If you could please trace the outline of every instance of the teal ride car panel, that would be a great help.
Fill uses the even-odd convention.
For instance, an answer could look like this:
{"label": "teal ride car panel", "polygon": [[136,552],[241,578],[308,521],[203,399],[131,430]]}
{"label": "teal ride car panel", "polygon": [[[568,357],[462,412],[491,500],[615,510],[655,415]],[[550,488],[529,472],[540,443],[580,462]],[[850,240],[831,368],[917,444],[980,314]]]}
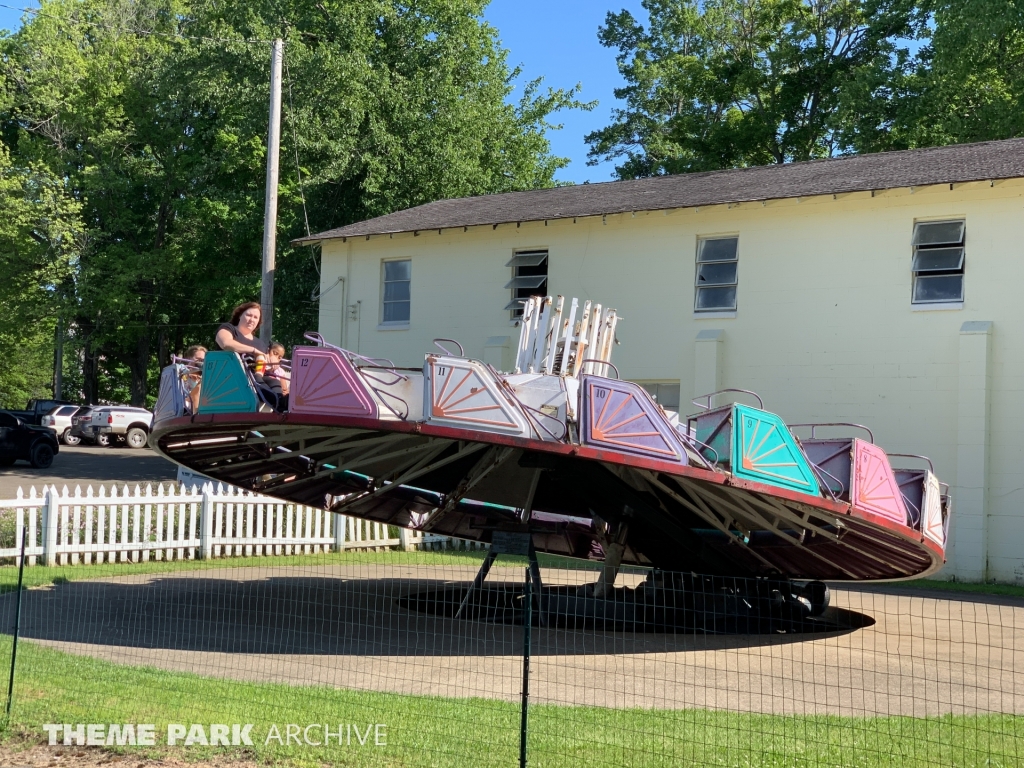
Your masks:
{"label": "teal ride car panel", "polygon": [[198,410],[199,414],[222,413],[238,413],[257,412],[259,404],[259,399],[238,355],[234,352],[220,351],[211,351],[206,354],[204,363]]}
{"label": "teal ride car panel", "polygon": [[732,471],[735,476],[754,481],[815,495],[819,495],[819,484],[809,464],[788,428],[781,418],[771,413],[740,404],[734,404],[733,423],[734,436],[732,448]]}

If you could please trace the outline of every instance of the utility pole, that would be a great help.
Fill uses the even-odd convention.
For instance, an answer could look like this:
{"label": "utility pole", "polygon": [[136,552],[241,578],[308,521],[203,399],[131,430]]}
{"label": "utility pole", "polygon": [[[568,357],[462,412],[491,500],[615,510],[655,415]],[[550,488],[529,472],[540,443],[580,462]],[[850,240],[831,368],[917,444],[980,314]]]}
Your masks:
{"label": "utility pole", "polygon": [[276,231],[279,166],[281,100],[283,51],[283,40],[275,39],[272,46],[270,100],[267,157],[264,228],[262,256],[261,325],[260,338],[269,345],[272,339],[274,283],[274,276],[276,264]]}
{"label": "utility pole", "polygon": [[63,385],[62,376],[64,336],[62,319],[58,314],[56,329],[53,386],[53,398],[57,400],[62,400]]}

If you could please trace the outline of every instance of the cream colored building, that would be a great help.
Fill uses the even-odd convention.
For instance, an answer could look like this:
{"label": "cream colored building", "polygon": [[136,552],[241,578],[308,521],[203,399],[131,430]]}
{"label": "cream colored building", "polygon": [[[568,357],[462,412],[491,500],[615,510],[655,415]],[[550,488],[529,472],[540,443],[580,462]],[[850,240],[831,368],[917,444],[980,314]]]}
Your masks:
{"label": "cream colored building", "polygon": [[[327,341],[404,366],[419,366],[436,336],[457,339],[470,355],[509,368],[518,334],[510,309],[518,253],[522,262],[547,261],[518,273],[547,272],[537,291],[592,300],[617,309],[621,317],[614,359],[623,377],[645,383],[670,407],[678,397],[683,413],[692,412],[690,398],[729,386],[752,390],[788,422],[851,422],[868,425],[886,451],[930,455],[940,479],[952,485],[954,512],[946,577],[1024,583],[1024,199],[1024,139],[788,165],[534,191],[438,202],[312,236],[323,247],[319,330]],[[707,312],[696,309],[699,276],[712,283],[734,281],[734,290],[703,291]],[[701,267],[698,259],[707,240],[725,241],[704,248],[732,259]],[[520,279],[527,294],[540,278]]]}

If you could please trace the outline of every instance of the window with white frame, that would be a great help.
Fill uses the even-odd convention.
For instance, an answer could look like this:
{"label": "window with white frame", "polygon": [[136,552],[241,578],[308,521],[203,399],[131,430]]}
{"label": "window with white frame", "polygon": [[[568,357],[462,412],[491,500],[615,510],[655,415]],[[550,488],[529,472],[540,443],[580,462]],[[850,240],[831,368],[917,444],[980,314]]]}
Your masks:
{"label": "window with white frame", "polygon": [[965,222],[961,220],[918,222],[914,226],[912,267],[913,275],[912,304],[931,304],[963,301],[964,292],[965,238]]}
{"label": "window with white frame", "polygon": [[700,239],[698,243],[695,283],[695,311],[699,312],[736,310],[737,274],[738,270],[738,236]]}
{"label": "window with white frame", "polygon": [[386,261],[382,262],[382,298],[381,323],[387,325],[406,325],[410,322],[411,310],[411,259]]}
{"label": "window with white frame", "polygon": [[506,266],[512,268],[512,278],[504,287],[511,292],[511,300],[505,307],[511,314],[512,320],[522,316],[525,303],[531,296],[546,296],[548,288],[548,250],[530,250],[516,252]]}

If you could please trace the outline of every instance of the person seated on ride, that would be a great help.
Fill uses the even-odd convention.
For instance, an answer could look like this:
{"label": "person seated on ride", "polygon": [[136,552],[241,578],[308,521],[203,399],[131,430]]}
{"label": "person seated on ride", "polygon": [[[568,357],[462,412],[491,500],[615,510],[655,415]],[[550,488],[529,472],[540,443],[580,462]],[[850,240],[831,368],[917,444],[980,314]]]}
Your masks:
{"label": "person seated on ride", "polygon": [[219,326],[215,338],[217,344],[222,350],[235,352],[241,355],[250,357],[255,361],[254,378],[266,400],[279,411],[287,409],[287,396],[283,393],[279,379],[266,379],[263,374],[266,362],[267,346],[264,341],[254,336],[260,325],[261,319],[261,308],[258,302],[247,302],[238,306],[233,310],[230,322]]}
{"label": "person seated on ride", "polygon": [[264,377],[277,379],[280,383],[283,395],[288,395],[290,390],[290,373],[282,364],[282,360],[286,352],[285,347],[278,342],[273,342],[270,346],[267,359],[267,365],[264,373]]}
{"label": "person seated on ride", "polygon": [[182,376],[182,381],[186,391],[191,413],[197,413],[201,383],[202,366],[207,350],[203,345],[192,345],[185,351],[184,358],[192,361],[192,365],[187,365]]}

